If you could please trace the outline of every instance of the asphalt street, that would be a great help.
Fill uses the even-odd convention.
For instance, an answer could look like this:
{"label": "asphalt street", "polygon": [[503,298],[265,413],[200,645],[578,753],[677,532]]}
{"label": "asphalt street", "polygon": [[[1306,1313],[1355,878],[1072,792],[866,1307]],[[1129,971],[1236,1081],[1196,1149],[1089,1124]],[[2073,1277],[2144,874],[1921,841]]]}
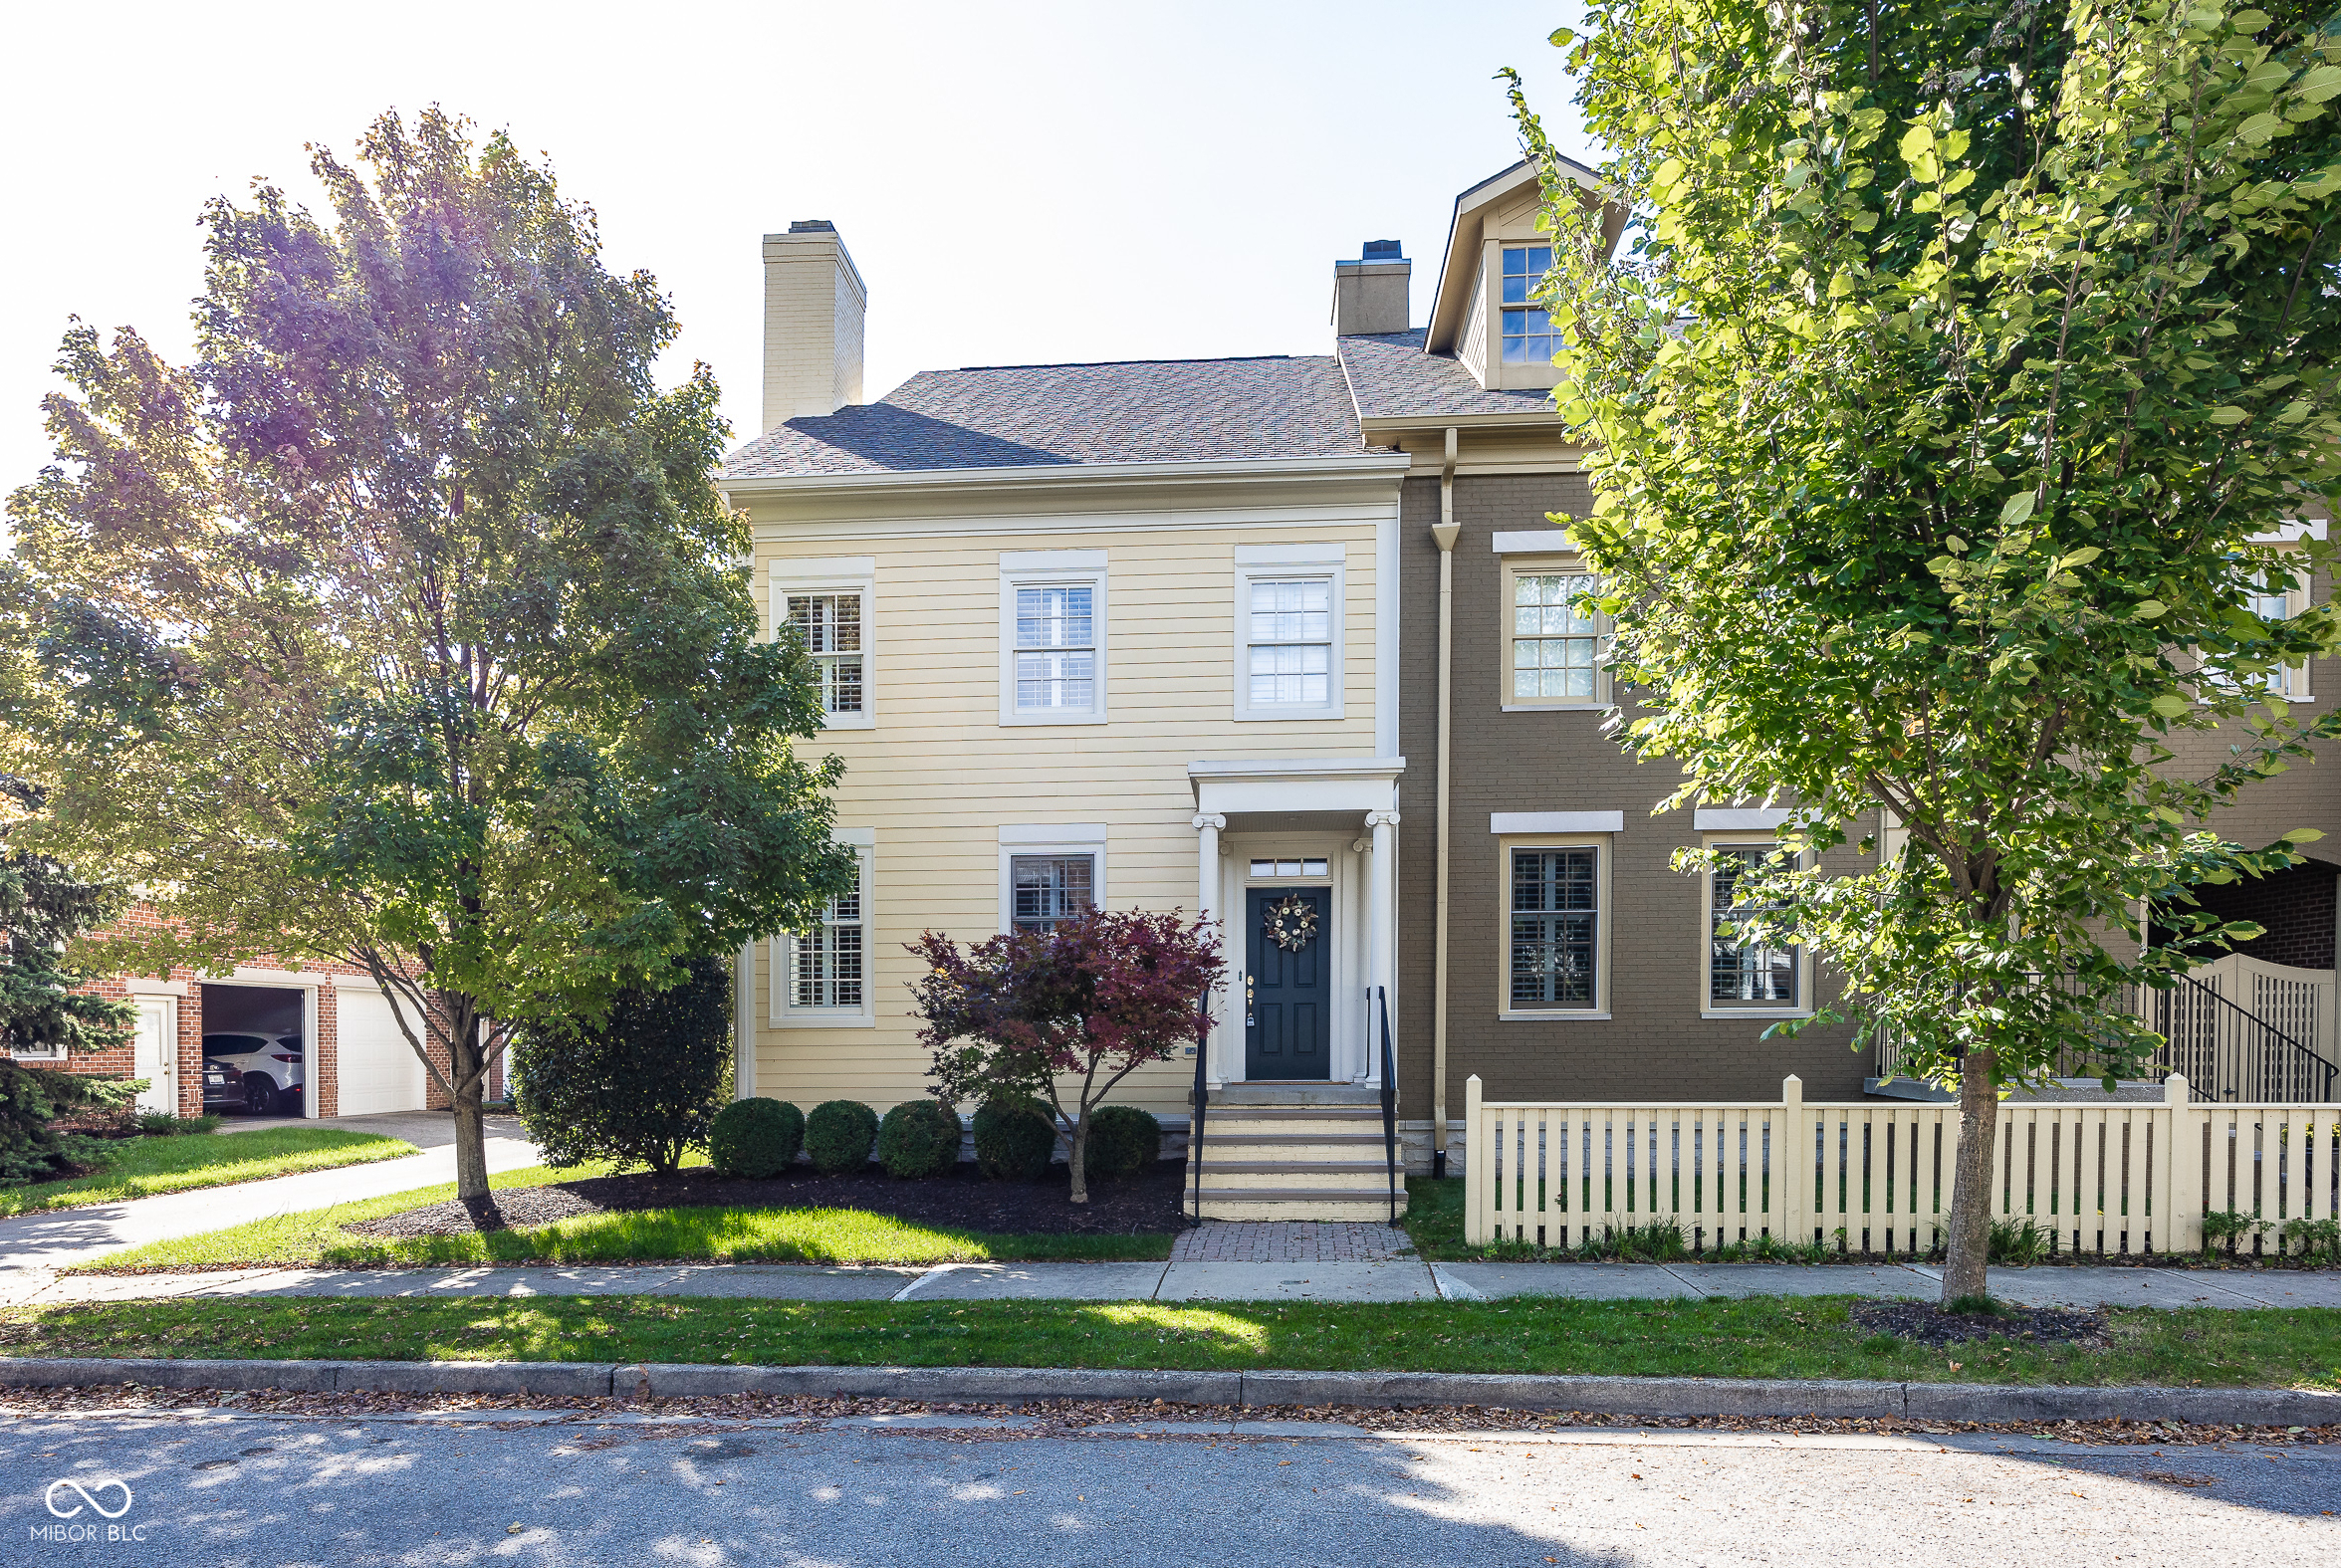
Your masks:
{"label": "asphalt street", "polygon": [[2082,1448],[2038,1440],[1603,1432],[1414,1436],[1303,1429],[1241,1437],[1218,1431],[902,1430],[864,1424],[455,1424],[386,1420],[205,1416],[19,1418],[0,1424],[0,1562],[220,1564],[872,1565],[1308,1564],[1349,1565],[1862,1563],[2273,1565],[2332,1562],[2340,1541],[2341,1449]]}

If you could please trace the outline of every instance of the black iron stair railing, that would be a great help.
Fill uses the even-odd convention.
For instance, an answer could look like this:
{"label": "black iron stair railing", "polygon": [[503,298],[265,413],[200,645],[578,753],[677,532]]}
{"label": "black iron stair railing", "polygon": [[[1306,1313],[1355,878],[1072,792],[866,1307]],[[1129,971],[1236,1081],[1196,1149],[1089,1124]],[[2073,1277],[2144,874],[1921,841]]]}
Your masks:
{"label": "black iron stair railing", "polygon": [[1190,1115],[1190,1153],[1194,1166],[1194,1217],[1198,1225],[1201,1220],[1203,1160],[1207,1094],[1207,1068],[1210,1030],[1212,1021],[1210,998],[1207,994],[1199,1006],[1200,1023],[1196,1048],[1196,1064]]}
{"label": "black iron stair railing", "polygon": [[1395,1115],[1397,1099],[1386,992],[1386,988],[1377,986],[1375,990],[1378,1004],[1380,1032],[1380,1100],[1385,1141],[1386,1170],[1388,1179],[1390,1225],[1397,1225],[1398,1189],[1398,1167],[1396,1121]]}

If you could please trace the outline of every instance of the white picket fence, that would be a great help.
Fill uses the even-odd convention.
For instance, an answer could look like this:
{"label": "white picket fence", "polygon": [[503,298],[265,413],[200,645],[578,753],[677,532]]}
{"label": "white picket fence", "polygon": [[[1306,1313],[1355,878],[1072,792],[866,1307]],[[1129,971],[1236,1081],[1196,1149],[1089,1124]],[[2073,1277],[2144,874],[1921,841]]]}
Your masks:
{"label": "white picket fence", "polygon": [[[1466,1240],[1473,1245],[1511,1239],[1560,1247],[1655,1222],[1673,1222],[1698,1250],[1763,1236],[1881,1254],[1924,1254],[1939,1244],[1949,1211],[1960,1125],[1957,1104],[1883,1100],[1804,1104],[1800,1079],[1789,1075],[1775,1103],[1576,1105],[1485,1101],[1476,1075],[1466,1081]],[[1994,1152],[1993,1219],[2030,1220],[2053,1235],[2057,1251],[2103,1253],[2199,1250],[2207,1213],[2244,1214],[2271,1223],[2260,1245],[2274,1251],[2286,1220],[2332,1221],[2341,1203],[2341,1108],[2331,1104],[2194,1104],[2182,1075],[2169,1077],[2162,1102],[2001,1103]]]}

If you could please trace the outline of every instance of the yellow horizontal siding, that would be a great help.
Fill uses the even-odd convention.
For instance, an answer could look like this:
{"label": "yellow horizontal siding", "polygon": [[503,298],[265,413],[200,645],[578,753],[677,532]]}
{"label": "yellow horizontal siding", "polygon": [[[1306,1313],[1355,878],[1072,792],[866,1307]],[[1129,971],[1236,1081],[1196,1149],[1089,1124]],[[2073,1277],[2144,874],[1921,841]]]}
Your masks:
{"label": "yellow horizontal siding", "polygon": [[[1197,873],[1189,761],[1373,755],[1376,558],[1371,524],[1263,524],[1256,528],[992,535],[972,539],[763,540],[752,580],[762,609],[776,560],[874,556],[877,573],[870,629],[872,729],[827,730],[805,749],[842,757],[847,773],[836,794],[839,825],[873,829],[876,838],[868,964],[877,1022],[870,1028],[771,1028],[771,944],[757,948],[757,1091],[806,1105],[843,1096],[884,1107],[928,1092],[929,1052],[918,1043],[907,989],[918,969],[903,947],[929,928],[963,941],[994,935],[999,923],[999,826],[1042,823],[1104,823],[1108,903],[1117,908],[1194,909]],[[1343,720],[1235,721],[1236,544],[1320,545],[1335,540],[1344,547]],[[1107,552],[1106,724],[999,724],[1000,553],[1032,550]],[[1164,1114],[1185,1114],[1194,1061],[1182,1058],[1135,1072],[1113,1097]]]}

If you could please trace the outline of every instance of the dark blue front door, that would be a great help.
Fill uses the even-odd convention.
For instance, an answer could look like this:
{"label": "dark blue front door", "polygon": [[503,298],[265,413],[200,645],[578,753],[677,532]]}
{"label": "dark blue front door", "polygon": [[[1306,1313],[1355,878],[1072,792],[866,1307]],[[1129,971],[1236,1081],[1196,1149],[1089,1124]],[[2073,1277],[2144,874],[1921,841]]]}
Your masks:
{"label": "dark blue front door", "polygon": [[1247,897],[1249,935],[1246,986],[1246,1078],[1251,1079],[1329,1079],[1329,887],[1252,888]]}

